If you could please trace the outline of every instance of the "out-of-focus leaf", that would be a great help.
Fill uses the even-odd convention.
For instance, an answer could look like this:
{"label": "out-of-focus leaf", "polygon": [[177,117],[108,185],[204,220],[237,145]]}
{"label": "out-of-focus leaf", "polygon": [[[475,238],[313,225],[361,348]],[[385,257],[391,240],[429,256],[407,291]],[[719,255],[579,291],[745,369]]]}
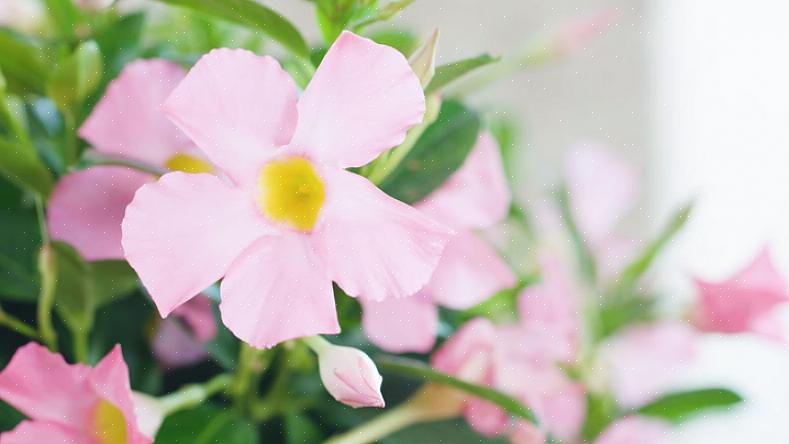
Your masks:
{"label": "out-of-focus leaf", "polygon": [[479,114],[457,101],[447,101],[442,104],[437,120],[427,128],[413,147],[393,171],[380,182],[379,187],[390,195],[406,203],[413,203],[422,199],[446,181],[463,163],[475,144],[481,123]]}
{"label": "out-of-focus leaf", "polygon": [[81,44],[53,73],[49,81],[47,89],[49,95],[62,110],[74,110],[101,82],[103,65],[101,52],[98,45],[95,41],[88,41]]}
{"label": "out-of-focus leaf", "polygon": [[158,0],[161,2],[173,5],[187,7],[197,11],[255,29],[267,35],[304,60],[309,60],[309,48],[304,38],[293,24],[275,11],[263,5],[252,0]]}
{"label": "out-of-focus leaf", "polygon": [[694,416],[714,410],[727,410],[743,401],[742,397],[735,392],[724,388],[708,388],[668,394],[638,409],[637,413],[662,419],[676,424],[681,423]]}
{"label": "out-of-focus leaf", "polygon": [[618,412],[615,400],[609,394],[588,393],[586,397],[587,405],[587,413],[586,418],[582,427],[581,434],[585,441],[583,442],[594,442],[594,440],[604,429],[618,417]]}
{"label": "out-of-focus leaf", "polygon": [[631,324],[648,322],[656,317],[655,308],[656,299],[636,294],[631,294],[626,297],[618,298],[612,298],[604,301],[599,313],[599,324],[596,338],[599,340],[614,334],[622,328]]}
{"label": "out-of-focus leaf", "polygon": [[232,409],[221,409],[207,404],[194,409],[178,412],[168,417],[161,426],[156,438],[156,444],[255,444],[259,443],[259,437],[255,426],[247,420],[236,415]]}
{"label": "out-of-focus leaf", "polygon": [[388,45],[396,49],[406,56],[412,54],[417,47],[418,43],[418,38],[414,33],[403,29],[391,29],[387,27],[387,28],[375,31],[369,34],[369,38],[380,44]]}
{"label": "out-of-focus leaf", "polygon": [[389,20],[398,14],[415,1],[413,0],[392,0],[382,6],[375,8],[370,8],[370,13],[363,16],[355,21],[352,26],[354,30],[359,31],[365,27],[375,23]]}
{"label": "out-of-focus leaf", "polygon": [[55,308],[60,316],[73,332],[88,332],[93,324],[95,308],[95,288],[91,279],[90,268],[73,247],[61,242],[53,242],[53,250],[56,254],[57,266],[55,298]]}
{"label": "out-of-focus leaf", "polygon": [[205,349],[214,361],[227,370],[235,370],[237,363],[237,358],[239,354],[239,342],[224,324],[221,320],[217,305],[213,303],[214,319],[217,327],[217,333],[215,337],[204,345]]}
{"label": "out-of-focus leaf", "polygon": [[53,185],[53,177],[31,145],[20,142],[12,142],[4,139],[0,139],[0,172],[10,180],[19,186],[35,193],[40,193],[44,198],[48,197]]}
{"label": "out-of-focus leaf", "polygon": [[41,241],[36,213],[31,201],[26,201],[22,192],[4,179],[0,178],[0,220],[2,224],[0,231],[0,299],[7,300],[34,302],[39,293],[38,275],[36,267],[36,258]]}
{"label": "out-of-focus leaf", "polygon": [[415,425],[397,432],[381,440],[380,444],[428,444],[441,443],[464,444],[506,444],[511,442],[506,437],[486,437],[481,435],[477,432],[463,419],[456,419]]}
{"label": "out-of-focus leaf", "polygon": [[301,414],[291,413],[284,414],[284,424],[287,436],[287,444],[315,444],[323,442],[324,437],[317,425],[306,416]]}
{"label": "out-of-focus leaf", "polygon": [[516,148],[520,145],[521,135],[521,130],[516,122],[506,115],[502,116],[498,115],[494,118],[488,124],[489,130],[496,140],[501,152],[506,175],[511,184],[514,177],[516,177],[516,169],[518,164],[516,156]]}
{"label": "out-of-focus leaf", "polygon": [[436,370],[421,362],[411,359],[385,356],[374,360],[380,371],[418,378],[423,380],[450,386],[476,397],[482,398],[495,404],[512,414],[533,423],[537,423],[536,418],[529,408],[516,399],[499,391],[483,386],[467,382]]}
{"label": "out-of-focus leaf", "polygon": [[557,201],[563,222],[571,239],[581,271],[586,279],[591,282],[595,282],[597,278],[597,266],[595,257],[583,236],[576,222],[572,211],[570,207],[570,199],[569,192],[563,185],[557,192]]}
{"label": "out-of-focus leaf", "polygon": [[500,57],[495,57],[488,54],[483,54],[475,57],[466,59],[439,66],[436,70],[435,75],[426,89],[426,93],[435,92],[457,79],[479,68],[498,61]]}
{"label": "out-of-focus leaf", "polygon": [[46,8],[61,37],[68,39],[74,35],[74,30],[80,19],[80,12],[75,5],[72,0],[45,0]]}
{"label": "out-of-focus leaf", "polygon": [[128,295],[138,288],[138,282],[137,275],[127,262],[119,260],[106,260],[104,261],[97,261],[89,263],[90,269],[90,275],[93,282],[95,293],[95,304],[97,308]]}
{"label": "out-of-focus leaf", "polygon": [[0,66],[7,80],[9,90],[14,93],[43,92],[45,87],[49,71],[41,48],[37,46],[28,38],[19,35],[7,29],[0,27]]}
{"label": "out-of-focus leaf", "polygon": [[140,49],[139,45],[145,20],[145,13],[135,13],[122,16],[106,24],[94,34],[94,38],[102,53],[106,70],[105,78],[114,78],[125,64],[137,57]]}
{"label": "out-of-focus leaf", "polygon": [[337,38],[357,12],[357,8],[361,6],[358,0],[316,0],[316,14],[319,28],[326,44],[330,45]]}

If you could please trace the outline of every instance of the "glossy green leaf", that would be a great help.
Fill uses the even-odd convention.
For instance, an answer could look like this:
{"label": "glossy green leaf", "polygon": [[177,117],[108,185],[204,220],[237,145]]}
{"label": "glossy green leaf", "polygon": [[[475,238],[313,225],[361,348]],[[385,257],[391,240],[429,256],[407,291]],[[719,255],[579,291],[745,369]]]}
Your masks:
{"label": "glossy green leaf", "polygon": [[537,424],[536,418],[529,408],[513,397],[488,387],[470,383],[438,371],[419,361],[410,359],[386,356],[374,360],[380,371],[393,373],[416,378],[453,387],[469,394],[489,401],[499,406],[515,416]]}
{"label": "glossy green leaf", "polygon": [[263,5],[252,0],[158,0],[161,2],[173,5],[187,7],[205,14],[246,26],[259,31],[273,39],[302,59],[309,60],[309,48],[304,38],[293,24],[275,11]]}
{"label": "glossy green leaf", "polygon": [[562,220],[573,245],[580,270],[586,279],[591,282],[595,282],[597,278],[597,265],[595,256],[583,236],[577,224],[571,207],[569,191],[565,187],[561,187],[557,192],[557,201]]}
{"label": "glossy green leaf", "polygon": [[636,412],[640,414],[655,417],[675,423],[681,423],[698,414],[707,413],[712,410],[727,410],[742,402],[743,398],[735,392],[724,388],[708,388],[668,394],[640,408]]}
{"label": "glossy green leaf", "polygon": [[233,410],[229,408],[223,409],[208,405],[204,405],[195,409],[178,412],[168,417],[162,425],[156,437],[156,444],[259,444],[259,437],[255,426],[247,420],[236,415]]}
{"label": "glossy green leaf", "polygon": [[74,111],[95,88],[99,86],[102,76],[103,65],[102,56],[98,44],[94,41],[88,41],[81,44],[53,73],[49,81],[47,89],[49,95],[61,109]]}
{"label": "glossy green leaf", "polygon": [[372,24],[389,20],[393,18],[415,1],[413,0],[392,0],[387,2],[387,3],[376,8],[370,8],[370,12],[364,15],[360,14],[361,17],[353,22],[353,30],[358,31]]}
{"label": "glossy green leaf", "polygon": [[479,114],[457,101],[447,101],[442,104],[437,120],[429,126],[398,166],[379,183],[380,188],[392,196],[406,203],[413,203],[422,199],[446,181],[463,163],[475,144],[481,123]]}
{"label": "glossy green leaf", "polygon": [[426,93],[434,92],[439,90],[445,86],[465,75],[479,68],[498,61],[500,57],[495,57],[488,54],[483,54],[478,56],[454,62],[437,67],[435,75],[426,89]]}
{"label": "glossy green leaf", "polygon": [[4,139],[0,139],[0,172],[6,177],[17,185],[32,192],[41,194],[42,196],[47,197],[51,191],[54,182],[52,175],[42,162],[32,145],[20,142],[12,142]]}
{"label": "glossy green leaf", "polygon": [[10,91],[15,93],[44,92],[49,70],[42,50],[30,39],[5,28],[0,27],[0,67],[6,78]]}
{"label": "glossy green leaf", "polygon": [[7,431],[12,429],[20,422],[24,419],[24,416],[12,407],[1,400],[0,401],[0,432]]}

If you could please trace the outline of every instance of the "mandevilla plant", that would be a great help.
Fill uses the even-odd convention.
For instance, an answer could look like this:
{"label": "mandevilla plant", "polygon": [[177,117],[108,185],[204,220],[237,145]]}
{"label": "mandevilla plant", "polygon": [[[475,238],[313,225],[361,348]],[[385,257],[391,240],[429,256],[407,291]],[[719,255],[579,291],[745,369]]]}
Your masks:
{"label": "mandevilla plant", "polygon": [[613,20],[610,12],[572,23],[518,53],[496,57],[487,54],[436,66],[441,47],[438,29],[421,41],[406,29],[373,26],[396,18],[413,0],[312,0],[322,41],[313,46],[292,23],[271,8],[253,0],[160,0],[157,8],[80,0],[0,0],[0,328],[0,444],[264,443],[475,442],[626,444],[659,442],[670,427],[712,409],[729,409],[743,399],[723,386],[672,391],[669,376],[693,360],[695,339],[705,332],[755,332],[774,338],[773,309],[788,299],[787,288],[766,250],[729,282],[696,281],[698,300],[683,317],[667,317],[644,276],[690,215],[691,206],[680,209],[653,240],[639,244],[619,226],[637,197],[638,175],[628,163],[600,146],[578,145],[566,157],[562,185],[537,206],[524,206],[510,191],[518,130],[492,110],[475,109],[465,97],[520,70],[573,55]]}

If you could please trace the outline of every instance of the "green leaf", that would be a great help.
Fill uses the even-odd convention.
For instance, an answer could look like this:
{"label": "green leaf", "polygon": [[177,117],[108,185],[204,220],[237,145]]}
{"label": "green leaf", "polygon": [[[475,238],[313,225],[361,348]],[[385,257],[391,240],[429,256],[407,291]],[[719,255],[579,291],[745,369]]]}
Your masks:
{"label": "green leaf", "polygon": [[708,388],[703,389],[679,392],[666,395],[638,409],[637,413],[662,419],[676,424],[681,423],[694,416],[712,410],[727,410],[743,401],[742,397],[735,392],[724,388]]}
{"label": "green leaf", "polygon": [[94,39],[99,46],[104,59],[104,64],[107,71],[105,78],[115,78],[124,65],[138,56],[140,49],[140,41],[145,20],[145,14],[141,12],[122,16],[105,24],[94,35]]}
{"label": "green leaf", "polygon": [[73,112],[100,83],[102,76],[103,63],[101,53],[98,44],[94,41],[88,41],[81,44],[53,73],[47,86],[48,93],[61,110]]}
{"label": "green leaf", "polygon": [[396,49],[406,56],[408,56],[415,51],[419,43],[417,36],[411,31],[404,29],[391,28],[387,27],[370,33],[369,38],[380,44],[388,45]]}
{"label": "green leaf", "polygon": [[498,61],[501,58],[492,56],[489,54],[483,54],[478,56],[439,66],[436,70],[435,75],[426,89],[426,93],[436,92],[445,86],[470,72],[482,67]]}
{"label": "green leaf", "polygon": [[1,400],[0,401],[0,431],[7,431],[11,430],[20,422],[26,417],[12,407]]}
{"label": "green leaf", "polygon": [[494,437],[486,437],[481,435],[472,428],[465,419],[454,419],[413,425],[380,440],[380,444],[430,444],[441,443],[464,444],[507,444],[512,442],[504,436]]}
{"label": "green leaf", "polygon": [[58,29],[61,37],[68,39],[73,37],[75,28],[80,19],[80,12],[71,0],[45,0],[46,7],[53,22]]}
{"label": "green leaf", "polygon": [[0,139],[0,173],[19,186],[32,192],[41,194],[45,198],[49,196],[53,186],[53,179],[52,175],[44,165],[32,145],[21,142],[12,142],[4,139]]}
{"label": "green leaf", "polygon": [[571,208],[569,191],[563,185],[557,192],[557,201],[562,219],[570,237],[574,248],[581,272],[589,282],[595,282],[597,278],[597,266],[595,257],[583,236],[576,222]]}
{"label": "green leaf", "polygon": [[245,419],[238,416],[230,409],[225,410],[209,405],[204,405],[195,409],[178,412],[170,416],[165,420],[156,436],[156,444],[255,444],[259,443],[258,433],[254,425]]}
{"label": "green leaf", "polygon": [[289,21],[273,10],[252,0],[158,0],[161,2],[173,5],[187,7],[200,12],[257,30],[275,40],[303,60],[309,60],[309,48],[305,40],[296,27]]}
{"label": "green leaf", "polygon": [[529,408],[516,399],[499,391],[483,386],[467,382],[444,373],[435,370],[420,361],[404,358],[386,356],[375,360],[377,367],[382,371],[407,376],[454,387],[476,397],[484,399],[497,405],[516,416],[536,424],[536,418]]}
{"label": "green leaf", "polygon": [[41,241],[36,213],[31,201],[25,200],[23,192],[4,179],[0,177],[0,219],[2,226],[0,233],[0,299],[33,302],[37,299],[39,291],[38,276],[36,265],[36,259]]}
{"label": "green leaf", "polygon": [[91,279],[90,268],[75,249],[67,244],[60,242],[53,242],[52,246],[56,256],[57,265],[55,299],[55,308],[59,315],[73,332],[88,332],[93,325],[95,309],[95,288]]}
{"label": "green leaf", "polygon": [[8,82],[8,86],[11,92],[20,93],[34,92],[39,93],[44,92],[49,70],[42,51],[33,41],[10,30],[0,27],[0,66]]}
{"label": "green leaf", "polygon": [[389,20],[397,15],[412,3],[415,1],[413,0],[392,0],[386,4],[377,8],[371,8],[372,12],[368,14],[359,14],[363,16],[363,18],[355,20],[352,27],[355,31],[359,31],[363,28],[375,23]]}
{"label": "green leaf", "polygon": [[421,200],[445,182],[463,163],[475,144],[481,123],[479,114],[457,101],[447,101],[442,104],[437,120],[427,128],[413,147],[393,171],[380,182],[379,187],[392,196],[406,203],[413,203]]}
{"label": "green leaf", "polygon": [[289,412],[284,415],[284,424],[287,435],[287,444],[315,444],[323,442],[323,435],[319,427],[305,415]]}
{"label": "green leaf", "polygon": [[115,301],[130,294],[138,288],[138,282],[137,275],[127,262],[119,260],[107,260],[103,261],[97,261],[89,263],[90,269],[90,275],[93,282],[95,294],[95,303],[97,309],[107,304]]}

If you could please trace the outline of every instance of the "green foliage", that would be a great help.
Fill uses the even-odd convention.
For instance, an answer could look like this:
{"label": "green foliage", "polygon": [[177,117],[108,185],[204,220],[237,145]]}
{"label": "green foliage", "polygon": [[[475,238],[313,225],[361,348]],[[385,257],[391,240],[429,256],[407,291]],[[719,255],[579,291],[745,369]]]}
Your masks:
{"label": "green foliage", "polygon": [[10,30],[0,27],[0,68],[3,72],[8,83],[9,90],[14,93],[40,93],[44,91],[49,71],[44,52],[32,39],[22,36]]}
{"label": "green foliage", "polygon": [[74,37],[75,31],[77,26],[81,20],[81,13],[72,0],[45,0],[44,2],[51,18],[61,37],[66,39],[70,39]]}
{"label": "green foliage", "polygon": [[323,435],[317,425],[310,418],[305,415],[290,412],[284,415],[284,425],[286,432],[287,440],[287,444],[315,444],[323,442]]}
{"label": "green foliage", "polygon": [[45,197],[49,195],[53,186],[53,178],[49,170],[45,167],[32,145],[21,142],[16,142],[0,139],[0,173],[19,186],[24,188],[34,193],[38,193]]}
{"label": "green foliage", "polygon": [[429,126],[398,166],[379,184],[380,188],[392,196],[406,203],[418,202],[446,181],[463,163],[475,144],[481,123],[479,114],[458,101],[447,101],[442,104],[437,120]]}
{"label": "green foliage", "polygon": [[0,231],[0,300],[7,300],[32,302],[36,300],[39,286],[36,268],[36,258],[41,240],[39,232],[36,212],[31,200],[26,198],[22,191],[16,188],[4,179],[0,178],[0,220],[2,224]]}
{"label": "green foliage", "polygon": [[714,410],[728,410],[742,402],[743,398],[735,392],[724,388],[709,388],[672,393],[664,396],[638,409],[637,413],[662,419],[676,424],[681,423],[695,416]]}
{"label": "green foliage", "polygon": [[429,93],[441,90],[445,86],[467,74],[481,67],[497,62],[500,59],[485,53],[475,57],[469,58],[443,65],[437,67],[435,75],[426,89],[426,93]]}
{"label": "green foliage", "polygon": [[94,316],[96,299],[95,286],[91,278],[89,265],[84,261],[73,247],[61,242],[53,242],[52,248],[55,253],[56,267],[55,307],[58,313],[72,332],[87,332],[92,328]]}
{"label": "green foliage", "polygon": [[255,426],[248,421],[240,417],[231,409],[224,409],[208,405],[204,405],[194,409],[178,412],[167,418],[160,429],[156,440],[156,444],[256,444],[260,442]]}
{"label": "green foliage", "polygon": [[62,111],[76,111],[89,94],[98,86],[102,77],[103,63],[99,45],[94,41],[87,41],[78,46],[72,54],[63,60],[61,64],[52,74],[47,87],[47,92]]}

